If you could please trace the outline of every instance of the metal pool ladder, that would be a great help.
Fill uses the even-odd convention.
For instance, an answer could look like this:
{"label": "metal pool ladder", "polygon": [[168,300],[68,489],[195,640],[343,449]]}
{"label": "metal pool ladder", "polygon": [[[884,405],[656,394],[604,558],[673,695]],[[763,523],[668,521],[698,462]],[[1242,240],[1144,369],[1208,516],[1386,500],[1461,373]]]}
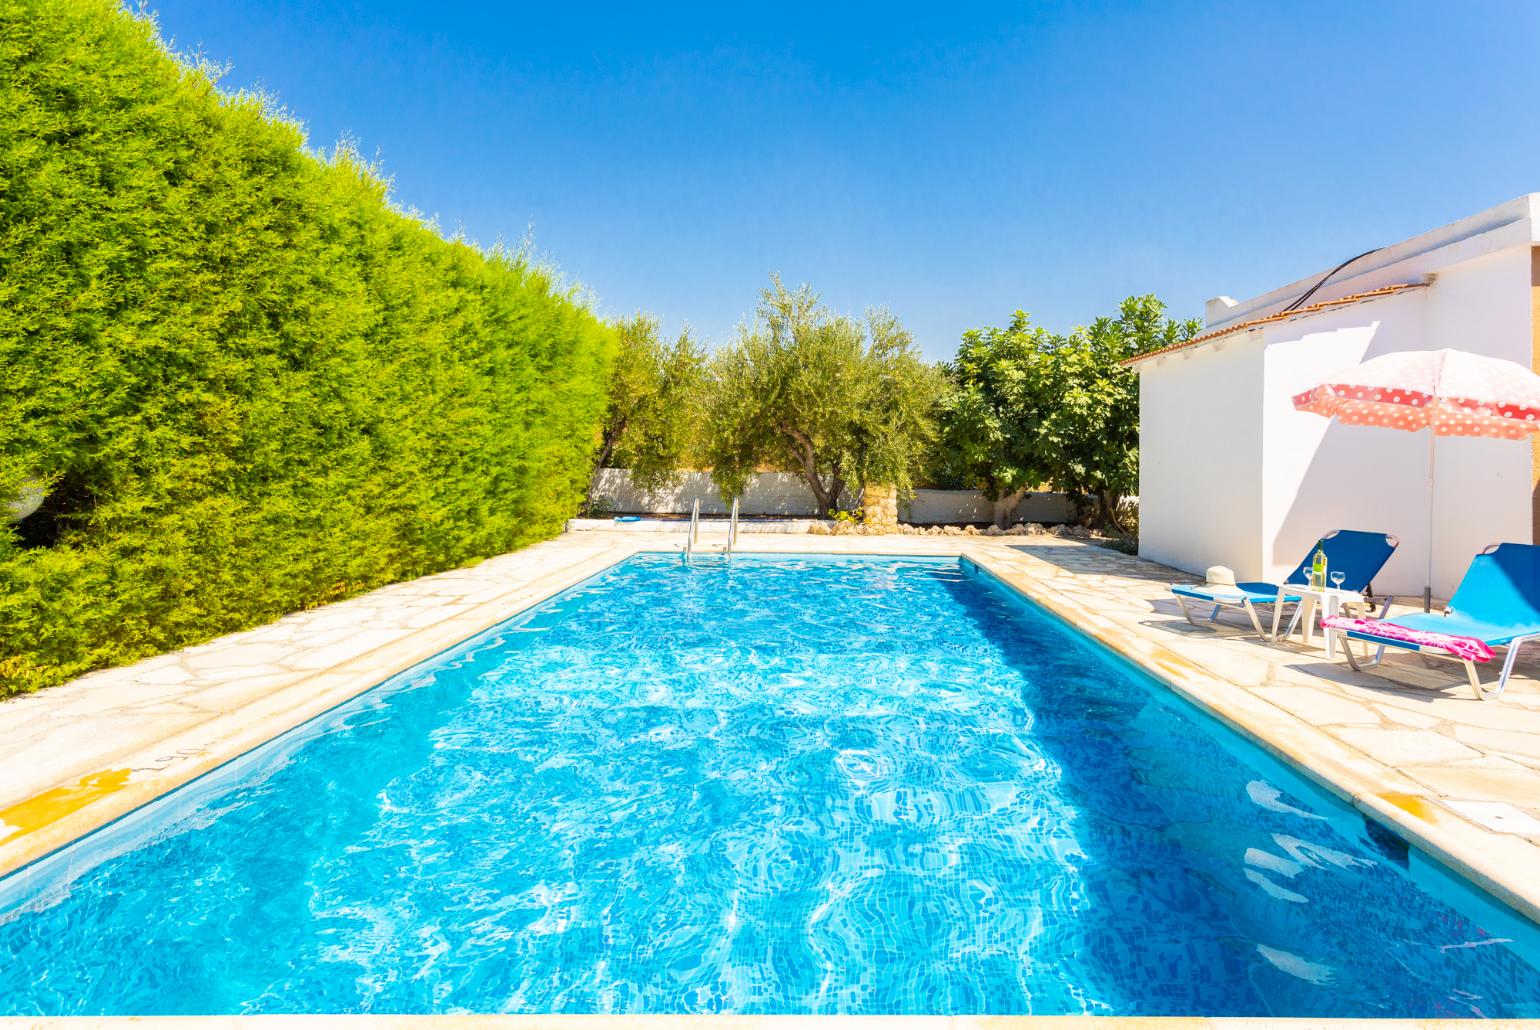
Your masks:
{"label": "metal pool ladder", "polygon": [[728,533],[728,540],[726,550],[726,557],[730,560],[735,547],[738,530],[739,514],[739,499],[735,497],[732,503]]}
{"label": "metal pool ladder", "polygon": [[690,522],[687,534],[686,546],[684,550],[684,559],[687,564],[691,563],[693,556],[693,552],[698,533],[700,501],[698,497],[693,502]]}

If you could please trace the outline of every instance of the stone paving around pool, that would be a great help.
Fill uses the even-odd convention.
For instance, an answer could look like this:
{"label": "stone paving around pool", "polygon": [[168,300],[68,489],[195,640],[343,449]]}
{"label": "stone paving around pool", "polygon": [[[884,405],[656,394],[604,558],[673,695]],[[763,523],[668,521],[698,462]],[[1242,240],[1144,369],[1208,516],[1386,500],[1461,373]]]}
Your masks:
{"label": "stone paving around pool", "polygon": [[[1499,701],[1476,701],[1458,664],[1425,668],[1413,654],[1396,657],[1377,673],[1357,673],[1304,645],[1267,646],[1243,630],[1244,616],[1211,629],[1185,622],[1165,586],[1189,576],[1103,548],[1053,537],[744,535],[740,551],[965,555],[1084,630],[1148,668],[1166,683],[1521,910],[1540,920],[1540,655],[1524,656],[1508,691]],[[95,673],[62,686],[0,703],[0,874],[24,864],[639,550],[679,550],[680,533],[575,533],[474,566],[401,584],[132,666]],[[721,548],[708,534],[701,549]]]}

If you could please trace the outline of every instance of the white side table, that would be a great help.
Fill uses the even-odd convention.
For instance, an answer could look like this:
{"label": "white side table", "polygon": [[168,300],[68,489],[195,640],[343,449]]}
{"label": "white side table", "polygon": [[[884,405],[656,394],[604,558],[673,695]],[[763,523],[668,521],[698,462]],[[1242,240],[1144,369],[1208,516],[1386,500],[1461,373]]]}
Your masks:
{"label": "white side table", "polygon": [[[1301,610],[1299,620],[1299,630],[1302,642],[1308,645],[1313,644],[1318,608],[1320,619],[1340,614],[1344,604],[1363,602],[1363,596],[1360,592],[1327,587],[1319,590],[1306,587],[1291,587],[1288,591],[1301,597]],[[1337,632],[1329,628],[1324,628],[1324,644],[1327,658],[1333,661],[1336,657],[1336,642]]]}

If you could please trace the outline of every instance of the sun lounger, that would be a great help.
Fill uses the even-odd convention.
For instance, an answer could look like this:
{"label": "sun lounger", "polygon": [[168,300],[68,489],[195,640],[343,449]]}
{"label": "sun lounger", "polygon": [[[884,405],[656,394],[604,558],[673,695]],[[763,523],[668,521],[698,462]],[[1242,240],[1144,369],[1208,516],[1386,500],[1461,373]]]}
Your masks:
{"label": "sun lounger", "polygon": [[[1346,638],[1378,645],[1373,660],[1361,660],[1353,655],[1351,643],[1343,648],[1353,669],[1371,668],[1382,660],[1387,648],[1393,647],[1462,662],[1475,695],[1484,700],[1498,697],[1505,689],[1522,643],[1540,638],[1540,546],[1503,542],[1476,555],[1444,613],[1415,613],[1384,620],[1382,624],[1355,620],[1353,626],[1338,622],[1338,631]],[[1493,648],[1508,649],[1495,688],[1482,685],[1475,665],[1490,660]]]}
{"label": "sun lounger", "polygon": [[[1298,606],[1301,596],[1293,591],[1308,585],[1311,564],[1316,548],[1312,546],[1302,562],[1282,583],[1248,582],[1227,586],[1209,584],[1193,585],[1173,585],[1171,589],[1188,621],[1202,626],[1189,607],[1190,601],[1213,606],[1206,620],[1213,623],[1225,607],[1239,607],[1246,612],[1258,634],[1269,640],[1277,639],[1283,606],[1292,603]],[[1397,538],[1388,534],[1348,530],[1334,530],[1321,539],[1330,571],[1340,571],[1346,574],[1341,589],[1364,593],[1369,592],[1373,577],[1378,574],[1398,546]],[[1265,604],[1273,605],[1270,633],[1264,629],[1256,607]],[[1296,607],[1289,631],[1300,614]],[[1390,598],[1385,603],[1387,611]]]}

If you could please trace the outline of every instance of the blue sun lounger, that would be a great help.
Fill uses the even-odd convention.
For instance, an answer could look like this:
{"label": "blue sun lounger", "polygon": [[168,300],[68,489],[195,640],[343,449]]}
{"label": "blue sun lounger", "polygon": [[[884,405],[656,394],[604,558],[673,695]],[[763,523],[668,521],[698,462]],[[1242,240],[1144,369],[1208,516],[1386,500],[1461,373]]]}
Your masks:
{"label": "blue sun lounger", "polygon": [[1345,637],[1379,645],[1373,660],[1355,659],[1350,643],[1342,648],[1354,670],[1378,665],[1389,646],[1462,661],[1475,696],[1483,700],[1499,697],[1505,688],[1522,644],[1540,637],[1540,546],[1504,542],[1489,547],[1474,558],[1444,613],[1413,613],[1385,621],[1404,629],[1480,639],[1491,648],[1506,647],[1507,653],[1495,690],[1482,685],[1474,663],[1436,646],[1380,637],[1368,629],[1345,631]]}
{"label": "blue sun lounger", "polygon": [[[1300,595],[1290,591],[1290,587],[1302,588],[1308,585],[1310,569],[1315,550],[1313,545],[1302,562],[1281,584],[1262,582],[1237,583],[1234,587],[1214,585],[1173,585],[1171,589],[1188,621],[1201,626],[1189,608],[1189,601],[1214,606],[1206,621],[1215,622],[1224,607],[1240,607],[1246,612],[1258,634],[1269,640],[1277,640],[1283,605],[1291,603],[1297,605],[1289,626],[1291,633],[1299,616]],[[1342,589],[1367,593],[1373,578],[1383,567],[1398,546],[1398,538],[1388,534],[1349,530],[1335,530],[1322,537],[1321,545],[1326,554],[1329,571],[1345,573]],[[1271,634],[1265,630],[1256,608],[1264,604],[1273,605]],[[1386,598],[1382,613],[1387,610],[1392,598]]]}

